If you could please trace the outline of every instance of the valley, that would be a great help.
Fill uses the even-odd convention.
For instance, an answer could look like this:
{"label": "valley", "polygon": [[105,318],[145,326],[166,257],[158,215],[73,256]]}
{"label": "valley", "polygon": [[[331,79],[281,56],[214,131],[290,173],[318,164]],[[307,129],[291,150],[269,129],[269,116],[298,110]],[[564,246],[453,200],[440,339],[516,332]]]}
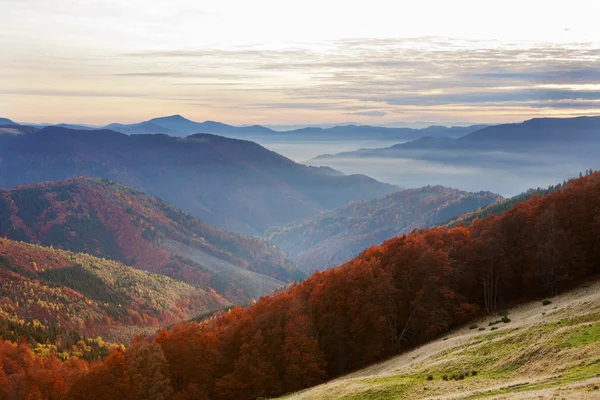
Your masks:
{"label": "valley", "polygon": [[438,186],[409,189],[371,200],[353,203],[341,208],[323,212],[309,219],[269,232],[267,238],[292,258],[300,267],[309,272],[330,268],[344,263],[355,257],[363,250],[398,235],[409,233],[416,229],[437,225],[454,216],[459,216],[465,213],[501,201],[502,197],[488,192],[470,193]]}
{"label": "valley", "polygon": [[600,23],[600,0],[482,2],[473,0],[400,2],[389,0],[354,1],[28,0],[0,0],[0,400],[600,400]]}
{"label": "valley", "polygon": [[306,162],[311,165],[328,166],[346,173],[361,171],[377,179],[406,188],[419,188],[426,182],[431,185],[442,185],[468,191],[487,190],[508,197],[513,196],[532,188],[549,186],[591,168],[598,168],[597,155],[600,145],[597,133],[600,129],[600,117],[580,117],[576,118],[544,118],[528,120],[521,123],[489,126],[457,138],[446,138],[426,137],[411,141],[374,149],[365,149],[335,154],[324,154]]}

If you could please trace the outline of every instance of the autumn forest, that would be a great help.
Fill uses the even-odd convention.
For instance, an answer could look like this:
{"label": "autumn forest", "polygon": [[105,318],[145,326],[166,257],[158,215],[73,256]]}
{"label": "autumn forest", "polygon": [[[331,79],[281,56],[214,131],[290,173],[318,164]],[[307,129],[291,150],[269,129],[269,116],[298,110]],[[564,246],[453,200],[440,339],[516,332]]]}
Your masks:
{"label": "autumn forest", "polygon": [[[197,322],[181,323],[155,333],[137,336],[127,347],[113,346],[109,354],[96,351],[97,357],[81,357],[81,353],[71,352],[67,358],[33,351],[26,337],[35,335],[35,326],[21,328],[23,338],[5,337],[0,347],[0,392],[3,399],[223,399],[246,399],[267,398],[303,389],[387,358],[428,341],[482,313],[494,312],[526,299],[547,297],[564,290],[599,272],[600,258],[600,173],[589,172],[584,176],[570,181],[545,196],[534,195],[499,214],[476,219],[469,225],[459,223],[452,227],[433,227],[415,231],[367,248],[356,258],[336,268],[314,273],[311,277],[276,294],[262,298],[255,304],[219,312]],[[46,334],[46,341],[71,337],[72,347],[81,341],[92,347],[99,345],[89,338],[76,337],[62,331],[57,335]],[[5,257],[3,274],[10,274],[16,260]],[[21,249],[24,258],[35,259],[35,247]],[[0,324],[0,332],[15,331],[14,327],[3,328]]]}

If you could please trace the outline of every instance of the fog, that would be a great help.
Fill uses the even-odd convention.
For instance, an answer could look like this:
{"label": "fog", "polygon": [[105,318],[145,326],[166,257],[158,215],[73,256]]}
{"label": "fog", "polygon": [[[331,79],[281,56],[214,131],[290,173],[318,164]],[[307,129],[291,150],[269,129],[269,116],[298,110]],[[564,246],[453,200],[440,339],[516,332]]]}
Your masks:
{"label": "fog", "polygon": [[[325,154],[335,154],[363,149],[379,149],[391,146],[399,142],[365,140],[361,141],[280,142],[264,140],[258,142],[265,147],[300,163],[317,166],[328,166],[347,174],[365,174],[383,182],[397,185],[403,188],[414,188],[430,185],[442,185],[469,191],[490,191],[508,197],[519,194],[531,188],[546,187],[569,179],[590,168],[600,169],[600,161],[591,155],[597,148],[579,149],[573,148],[560,154],[555,148],[552,152],[498,151],[489,152],[460,150],[449,151],[445,150],[405,151],[401,156],[379,157],[365,157],[339,156],[314,159],[314,157]],[[576,157],[572,155],[577,153],[582,157]]]}
{"label": "fog", "polygon": [[363,148],[370,149],[383,148],[391,146],[398,143],[402,143],[402,141],[372,141],[368,140],[356,141],[330,141],[308,142],[291,141],[283,142],[278,142],[256,139],[256,142],[268,149],[278,153],[297,162],[306,163],[306,161],[323,154],[334,154],[342,152],[353,151]]}
{"label": "fog", "polygon": [[563,181],[575,176],[589,168],[597,169],[600,165],[590,165],[587,161],[567,160],[555,160],[556,162],[543,162],[535,163],[528,157],[526,162],[500,166],[489,162],[483,166],[471,166],[416,159],[402,158],[324,158],[309,161],[309,165],[329,166],[347,174],[362,173],[384,182],[394,184],[404,188],[414,188],[430,185],[441,185],[457,188],[468,191],[490,191],[506,197],[514,196],[531,188],[546,187]]}

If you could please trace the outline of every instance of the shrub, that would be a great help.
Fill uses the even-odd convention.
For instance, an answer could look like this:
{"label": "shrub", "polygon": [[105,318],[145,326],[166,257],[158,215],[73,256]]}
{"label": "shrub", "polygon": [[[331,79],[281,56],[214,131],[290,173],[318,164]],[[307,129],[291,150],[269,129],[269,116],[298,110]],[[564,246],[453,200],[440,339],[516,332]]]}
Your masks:
{"label": "shrub", "polygon": [[474,370],[471,372],[472,377],[473,376],[476,376],[478,372]]}
{"label": "shrub", "polygon": [[448,376],[447,375],[443,375],[442,378],[445,382],[446,381],[448,380]]}
{"label": "shrub", "polygon": [[546,306],[552,304],[552,301],[551,301],[547,299],[546,299],[542,301],[543,306]]}
{"label": "shrub", "polygon": [[497,314],[504,317],[508,315],[510,313],[507,311],[501,311]]}
{"label": "shrub", "polygon": [[428,375],[427,378],[428,381],[431,381],[435,378],[431,375]]}
{"label": "shrub", "polygon": [[498,327],[492,327],[491,330],[493,331],[498,329]]}
{"label": "shrub", "polygon": [[504,323],[508,323],[511,322],[511,318],[510,320],[507,316],[504,316],[501,321]]}
{"label": "shrub", "polygon": [[484,327],[481,327],[480,326],[479,331],[483,331],[487,328]]}
{"label": "shrub", "polygon": [[469,329],[474,330],[472,329],[476,329],[478,326],[477,324],[474,324],[470,325]]}

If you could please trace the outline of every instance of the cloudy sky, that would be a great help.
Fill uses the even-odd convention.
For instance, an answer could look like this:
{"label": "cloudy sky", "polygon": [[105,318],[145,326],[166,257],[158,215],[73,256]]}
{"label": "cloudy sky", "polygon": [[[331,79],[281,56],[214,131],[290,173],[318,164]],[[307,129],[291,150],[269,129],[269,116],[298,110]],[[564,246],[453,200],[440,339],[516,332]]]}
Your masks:
{"label": "cloudy sky", "polygon": [[400,121],[483,122],[519,121],[538,115],[600,115],[600,0],[411,1],[265,0],[0,0],[0,115],[19,121],[92,123],[131,122],[178,113],[195,120],[216,120],[234,124],[297,124],[353,121],[374,124],[387,124]]}

